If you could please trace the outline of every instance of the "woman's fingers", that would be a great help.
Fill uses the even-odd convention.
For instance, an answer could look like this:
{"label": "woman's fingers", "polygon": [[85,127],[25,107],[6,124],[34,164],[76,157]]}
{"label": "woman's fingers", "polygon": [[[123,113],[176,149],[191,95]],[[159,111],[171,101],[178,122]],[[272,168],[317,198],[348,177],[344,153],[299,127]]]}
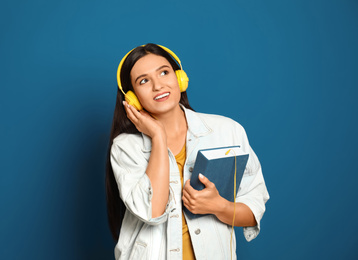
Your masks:
{"label": "woman's fingers", "polygon": [[153,138],[154,135],[158,135],[159,134],[163,136],[165,135],[164,128],[160,122],[156,120],[147,112],[143,110],[139,111],[134,107],[130,105],[129,106],[127,102],[122,102],[125,107],[126,112],[129,119],[135,126],[137,130]]}
{"label": "woman's fingers", "polygon": [[187,190],[183,189],[183,194],[182,198],[184,198],[188,201],[190,201],[192,198],[190,194],[189,194]]}
{"label": "woman's fingers", "polygon": [[204,184],[206,188],[214,189],[216,188],[214,183],[210,181],[207,177],[200,173],[199,174],[199,180]]}
{"label": "woman's fingers", "polygon": [[190,184],[190,179],[188,179],[185,183],[183,191],[184,190],[185,190],[190,194],[195,192],[196,191]]}
{"label": "woman's fingers", "polygon": [[183,190],[183,195],[182,197],[183,205],[192,212],[193,210],[192,205],[193,207],[192,199],[187,191]]}
{"label": "woman's fingers", "polygon": [[134,107],[130,105],[126,102],[124,100],[123,104],[127,113],[127,116],[130,117],[132,118],[130,119],[138,119],[138,115],[139,113]]}
{"label": "woman's fingers", "polygon": [[143,121],[143,116],[145,116],[145,112],[144,111],[140,111],[140,112],[134,107],[130,105],[126,102],[123,102],[123,104],[125,108],[127,115],[127,116],[130,120],[137,128],[139,131],[138,127],[140,128],[141,121]]}
{"label": "woman's fingers", "polygon": [[188,209],[194,213],[193,211],[195,207],[198,191],[193,188],[192,187],[190,184],[190,179],[186,181],[183,191],[183,195],[182,198],[184,206],[186,206]]}
{"label": "woman's fingers", "polygon": [[209,213],[212,214],[217,207],[220,196],[216,188],[214,183],[210,182],[206,177],[200,175],[200,179],[206,186],[204,189],[199,191],[194,189],[190,184],[190,180],[187,181],[184,186],[182,199],[184,204],[192,213],[197,214],[205,214]]}
{"label": "woman's fingers", "polygon": [[133,113],[130,109],[130,108],[125,105],[125,110],[128,118],[132,123],[136,125],[137,121],[137,119]]}
{"label": "woman's fingers", "polygon": [[189,201],[187,197],[185,197],[187,196],[183,194],[182,199],[183,202],[185,206],[188,206],[189,205]]}

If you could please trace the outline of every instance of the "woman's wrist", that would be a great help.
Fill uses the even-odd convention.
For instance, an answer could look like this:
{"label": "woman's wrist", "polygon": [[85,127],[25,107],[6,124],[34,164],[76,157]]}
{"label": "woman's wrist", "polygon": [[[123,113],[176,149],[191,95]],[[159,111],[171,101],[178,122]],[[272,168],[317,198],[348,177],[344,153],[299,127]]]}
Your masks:
{"label": "woman's wrist", "polygon": [[222,216],[227,210],[230,206],[230,202],[224,198],[219,195],[218,200],[217,198],[216,206],[215,206],[213,214],[216,215],[216,216],[219,220]]}
{"label": "woman's wrist", "polygon": [[165,146],[163,147],[167,148],[167,140],[165,132],[164,133],[162,132],[158,132],[156,133],[151,137],[152,141],[152,146],[156,145],[161,146]]}

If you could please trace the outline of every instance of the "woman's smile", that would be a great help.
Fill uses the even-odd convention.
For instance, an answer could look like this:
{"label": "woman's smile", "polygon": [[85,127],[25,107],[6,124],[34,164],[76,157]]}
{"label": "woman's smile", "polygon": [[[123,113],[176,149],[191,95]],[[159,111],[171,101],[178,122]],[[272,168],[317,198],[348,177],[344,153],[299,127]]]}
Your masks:
{"label": "woman's smile", "polygon": [[154,99],[155,101],[162,102],[168,99],[170,94],[169,92],[164,92],[166,93],[161,93],[155,96]]}

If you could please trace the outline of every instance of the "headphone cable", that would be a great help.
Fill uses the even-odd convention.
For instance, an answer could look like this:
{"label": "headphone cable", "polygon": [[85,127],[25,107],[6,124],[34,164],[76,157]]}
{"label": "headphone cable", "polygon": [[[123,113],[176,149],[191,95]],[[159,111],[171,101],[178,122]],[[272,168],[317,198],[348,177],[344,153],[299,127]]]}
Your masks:
{"label": "headphone cable", "polygon": [[234,202],[233,200],[234,206],[234,211],[233,215],[232,226],[230,240],[230,246],[231,260],[232,260],[232,238],[234,230],[235,217],[236,211],[236,201],[235,203],[236,195],[236,171],[237,167],[236,156],[235,151],[231,149],[230,149],[224,154],[226,155],[231,151],[235,152],[234,153],[235,165],[234,182]]}

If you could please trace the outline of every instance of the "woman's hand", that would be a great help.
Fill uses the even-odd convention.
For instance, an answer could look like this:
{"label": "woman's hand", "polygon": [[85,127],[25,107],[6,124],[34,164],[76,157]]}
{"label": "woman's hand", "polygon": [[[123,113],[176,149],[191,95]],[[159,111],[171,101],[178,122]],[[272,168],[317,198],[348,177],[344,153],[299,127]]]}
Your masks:
{"label": "woman's hand", "polygon": [[187,180],[184,187],[182,199],[185,207],[190,211],[195,214],[215,214],[219,211],[221,206],[225,200],[225,199],[220,196],[218,191],[216,188],[214,183],[207,178],[201,174],[199,174],[199,179],[205,186],[204,190],[199,191],[194,189],[190,184],[190,180]]}
{"label": "woman's hand", "polygon": [[234,223],[235,226],[256,226],[257,224],[255,217],[250,208],[246,205],[242,203],[237,203],[231,202],[227,200],[220,196],[216,188],[214,183],[210,182],[205,176],[199,174],[199,179],[205,186],[204,190],[199,191],[194,189],[190,184],[190,180],[187,181],[183,190],[183,195],[182,199],[185,207],[195,214],[214,214],[220,221],[229,225],[232,225],[233,221],[234,211],[236,212],[235,216],[236,215]]}
{"label": "woman's hand", "polygon": [[164,127],[160,121],[154,119],[149,113],[143,110],[139,111],[137,111],[134,107],[130,105],[125,101],[123,102],[127,115],[128,119],[134,124],[138,131],[139,131],[145,134],[153,139],[155,136],[160,135],[165,138],[165,131]]}

